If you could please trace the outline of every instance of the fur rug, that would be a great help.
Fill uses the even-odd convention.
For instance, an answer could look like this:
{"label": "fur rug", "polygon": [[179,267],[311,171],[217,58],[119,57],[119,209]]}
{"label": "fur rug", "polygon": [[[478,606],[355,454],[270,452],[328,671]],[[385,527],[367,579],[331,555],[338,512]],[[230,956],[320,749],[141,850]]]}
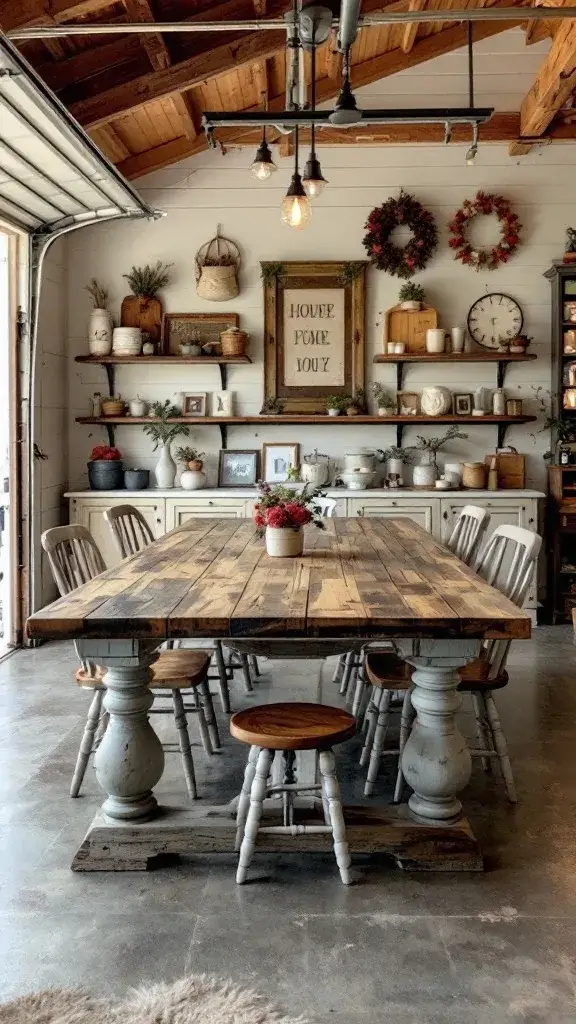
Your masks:
{"label": "fur rug", "polygon": [[9,1003],[0,1004],[0,1024],[308,1024],[303,1018],[287,1017],[254,991],[242,988],[229,981],[204,975],[190,975],[170,984],[162,983],[134,990],[120,1003],[100,1001],[81,990],[52,989],[19,998]]}

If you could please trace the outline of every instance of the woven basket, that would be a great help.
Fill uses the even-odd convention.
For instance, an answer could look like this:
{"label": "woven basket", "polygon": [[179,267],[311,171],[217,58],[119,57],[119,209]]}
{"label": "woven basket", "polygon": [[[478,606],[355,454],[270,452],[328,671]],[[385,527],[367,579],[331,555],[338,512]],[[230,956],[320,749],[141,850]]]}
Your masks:
{"label": "woven basket", "polygon": [[124,401],[110,398],[104,398],[101,402],[102,416],[113,416],[115,417],[124,415],[125,407]]}
{"label": "woven basket", "polygon": [[237,328],[230,328],[221,333],[220,338],[221,355],[227,357],[240,357],[245,356],[249,338],[247,333]]}
{"label": "woven basket", "polygon": [[239,292],[238,277],[241,261],[240,252],[235,243],[221,236],[218,229],[217,235],[199,249],[195,257],[197,290],[199,296],[210,301],[226,301],[237,296]]}

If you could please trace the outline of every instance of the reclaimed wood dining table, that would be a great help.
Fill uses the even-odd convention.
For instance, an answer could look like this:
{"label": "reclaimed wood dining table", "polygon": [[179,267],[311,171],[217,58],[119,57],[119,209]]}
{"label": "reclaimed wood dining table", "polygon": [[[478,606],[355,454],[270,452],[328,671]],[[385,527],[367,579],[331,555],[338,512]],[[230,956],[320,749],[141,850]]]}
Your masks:
{"label": "reclaimed wood dining table", "polygon": [[[484,639],[528,639],[532,620],[409,518],[329,518],[323,531],[307,526],[302,557],[271,558],[251,520],[193,519],[29,618],[26,633],[35,640],[74,639],[81,657],[106,666],[105,685],[109,724],[95,757],[96,776],[107,798],[72,861],[74,870],[144,870],[158,853],[232,853],[235,825],[229,806],[159,805],[153,791],[164,771],[163,748],[149,721],[151,664],[162,641],[182,638],[218,638],[271,650],[287,649],[302,658],[341,651],[360,642],[393,639],[403,657],[414,667],[412,700],[417,717],[402,755],[403,771],[413,791],[407,806],[346,806],[345,815],[351,852],[390,852],[402,868],[433,870],[481,870],[481,851],[458,796],[469,780],[472,760],[455,718],[461,704],[458,670],[477,657]],[[312,833],[296,836],[263,835],[258,847],[267,850],[318,851],[328,849],[326,837]]]}

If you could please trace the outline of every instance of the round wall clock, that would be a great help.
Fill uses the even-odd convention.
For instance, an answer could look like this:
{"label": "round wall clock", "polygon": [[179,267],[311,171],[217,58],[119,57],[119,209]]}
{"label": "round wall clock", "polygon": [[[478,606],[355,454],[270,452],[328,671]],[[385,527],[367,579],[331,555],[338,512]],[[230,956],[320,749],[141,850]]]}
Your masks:
{"label": "round wall clock", "polygon": [[514,298],[502,293],[491,293],[482,296],[471,306],[468,316],[468,329],[473,340],[483,347],[490,349],[497,349],[501,340],[510,340],[516,337],[521,333],[523,324],[523,316],[521,308]]}

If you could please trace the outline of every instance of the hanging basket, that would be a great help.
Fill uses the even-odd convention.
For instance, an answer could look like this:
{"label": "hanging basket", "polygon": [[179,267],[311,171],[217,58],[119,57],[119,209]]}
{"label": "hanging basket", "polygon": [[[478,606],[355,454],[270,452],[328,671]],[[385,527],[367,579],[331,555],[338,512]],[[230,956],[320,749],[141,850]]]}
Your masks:
{"label": "hanging basket", "polygon": [[199,296],[210,301],[225,301],[235,297],[239,294],[238,276],[241,262],[240,252],[235,243],[220,235],[219,230],[213,238],[199,249],[195,257],[197,290]]}

